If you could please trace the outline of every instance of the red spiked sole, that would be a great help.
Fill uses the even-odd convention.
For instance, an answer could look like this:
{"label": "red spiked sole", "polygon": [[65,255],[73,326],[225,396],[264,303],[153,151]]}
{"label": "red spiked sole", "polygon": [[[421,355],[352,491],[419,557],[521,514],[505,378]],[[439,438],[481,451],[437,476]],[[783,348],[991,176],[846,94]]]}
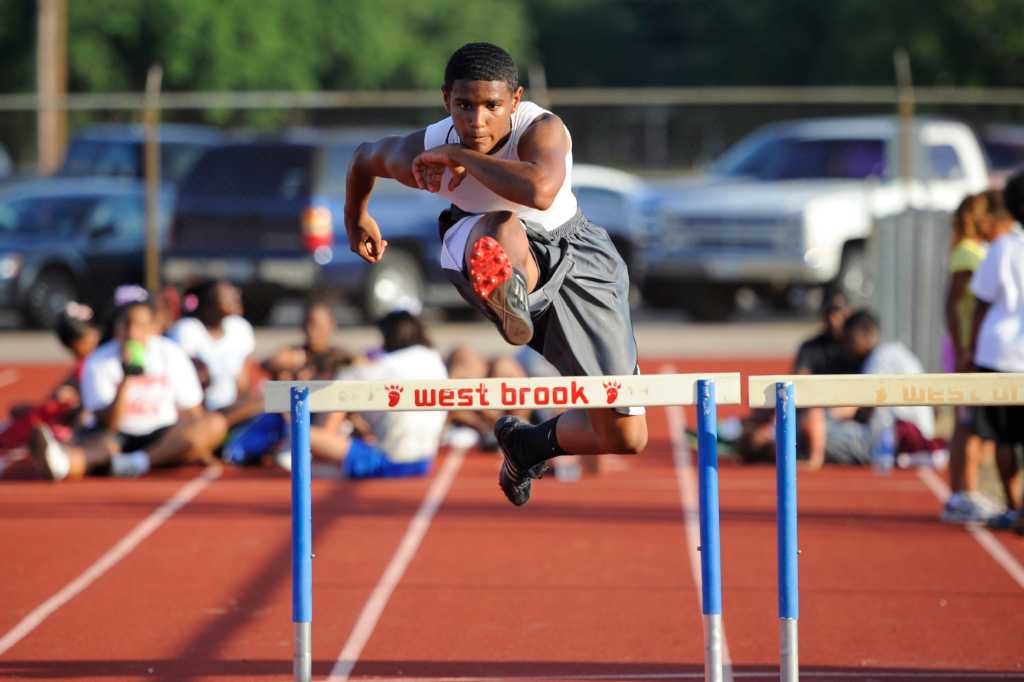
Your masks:
{"label": "red spiked sole", "polygon": [[479,238],[472,247],[469,262],[469,279],[476,294],[487,301],[496,288],[513,276],[512,266],[504,249],[497,240],[489,236]]}

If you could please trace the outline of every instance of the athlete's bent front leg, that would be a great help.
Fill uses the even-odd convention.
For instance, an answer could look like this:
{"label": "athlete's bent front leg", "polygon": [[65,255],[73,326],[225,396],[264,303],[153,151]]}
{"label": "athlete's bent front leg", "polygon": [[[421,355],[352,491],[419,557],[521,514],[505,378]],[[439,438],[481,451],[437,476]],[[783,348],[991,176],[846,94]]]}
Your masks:
{"label": "athlete's bent front leg", "polygon": [[525,229],[516,215],[508,211],[498,211],[484,214],[472,229],[466,243],[465,265],[467,273],[469,272],[474,248],[482,238],[490,237],[499,243],[505,252],[511,265],[525,275],[529,293],[536,288],[539,278],[539,268],[530,248]]}
{"label": "athlete's bent front leg", "polygon": [[537,285],[539,278],[539,268],[530,248],[525,229],[516,216],[509,211],[486,213],[478,219],[470,231],[464,256],[464,269],[474,292],[493,314],[499,331],[509,344],[520,345],[528,343],[533,337],[533,324],[529,308],[528,295]]}

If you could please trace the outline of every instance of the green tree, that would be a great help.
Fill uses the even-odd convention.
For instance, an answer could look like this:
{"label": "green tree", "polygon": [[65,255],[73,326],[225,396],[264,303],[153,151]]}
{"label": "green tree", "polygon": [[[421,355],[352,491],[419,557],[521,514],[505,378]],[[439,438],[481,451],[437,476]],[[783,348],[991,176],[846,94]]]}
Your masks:
{"label": "green tree", "polygon": [[93,0],[69,3],[71,77],[78,90],[98,91],[141,88],[149,64],[158,62],[164,65],[167,89],[226,90],[313,90],[321,88],[415,88],[438,84],[445,60],[454,48],[469,40],[494,40],[522,53],[529,43],[525,13],[520,5],[496,0],[413,2],[401,0],[222,0],[152,0],[126,3],[121,0]]}

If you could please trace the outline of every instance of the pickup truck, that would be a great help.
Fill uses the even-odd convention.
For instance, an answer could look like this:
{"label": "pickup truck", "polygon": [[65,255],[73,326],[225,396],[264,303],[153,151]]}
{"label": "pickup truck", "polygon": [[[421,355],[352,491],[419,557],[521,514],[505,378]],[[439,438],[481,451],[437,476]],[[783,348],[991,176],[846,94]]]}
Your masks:
{"label": "pickup truck", "polygon": [[764,126],[738,142],[709,167],[705,175],[663,188],[665,195],[656,226],[644,252],[647,269],[643,293],[649,304],[682,308],[700,320],[724,320],[735,314],[738,289],[748,287],[768,300],[787,301],[794,290],[820,288],[843,291],[855,304],[870,301],[872,280],[866,261],[866,242],[878,220],[901,212],[910,205],[919,210],[951,212],[966,194],[985,190],[989,180],[983,151],[968,125],[954,121],[917,117],[912,126],[912,180],[900,180],[899,118],[891,116],[801,120]]}

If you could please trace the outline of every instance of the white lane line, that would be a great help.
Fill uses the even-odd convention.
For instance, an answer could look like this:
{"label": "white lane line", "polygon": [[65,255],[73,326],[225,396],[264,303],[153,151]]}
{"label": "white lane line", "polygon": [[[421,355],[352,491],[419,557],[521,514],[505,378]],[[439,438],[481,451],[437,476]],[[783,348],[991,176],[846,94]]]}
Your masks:
{"label": "white lane line", "polygon": [[178,492],[137,525],[125,536],[75,579],[32,611],[0,639],[0,655],[2,655],[41,624],[48,617],[87,588],[132,551],[174,514],[194,498],[223,472],[220,466],[213,466],[208,468],[181,488]]}
{"label": "white lane line", "polygon": [[[992,533],[982,526],[977,524],[966,524],[965,528],[985,551],[1001,566],[1020,587],[1024,589],[1024,567],[996,538]],[[944,481],[931,469],[921,468],[918,472],[918,476],[921,480],[940,501],[944,503],[950,494],[950,490]]]}
{"label": "white lane line", "polygon": [[421,505],[409,525],[392,558],[364,606],[328,678],[328,682],[341,682],[349,679],[351,673],[374,630],[391,596],[416,553],[433,519],[446,496],[464,460],[465,450],[457,450],[450,453],[445,459],[441,469],[427,492]]}
{"label": "white lane line", "polygon": [[[700,535],[697,486],[693,474],[692,459],[685,435],[686,423],[685,412],[681,406],[669,406],[665,408],[669,429],[676,475],[685,525],[686,545],[692,578],[698,594],[702,594],[702,584],[700,560],[697,549],[700,545]],[[726,682],[733,679],[731,658],[724,624],[722,630],[722,644],[723,672]],[[673,372],[675,368],[671,366],[664,366],[659,371],[663,373]]]}
{"label": "white lane line", "polygon": [[3,388],[16,382],[19,374],[18,370],[14,368],[8,368],[0,371],[0,388]]}

